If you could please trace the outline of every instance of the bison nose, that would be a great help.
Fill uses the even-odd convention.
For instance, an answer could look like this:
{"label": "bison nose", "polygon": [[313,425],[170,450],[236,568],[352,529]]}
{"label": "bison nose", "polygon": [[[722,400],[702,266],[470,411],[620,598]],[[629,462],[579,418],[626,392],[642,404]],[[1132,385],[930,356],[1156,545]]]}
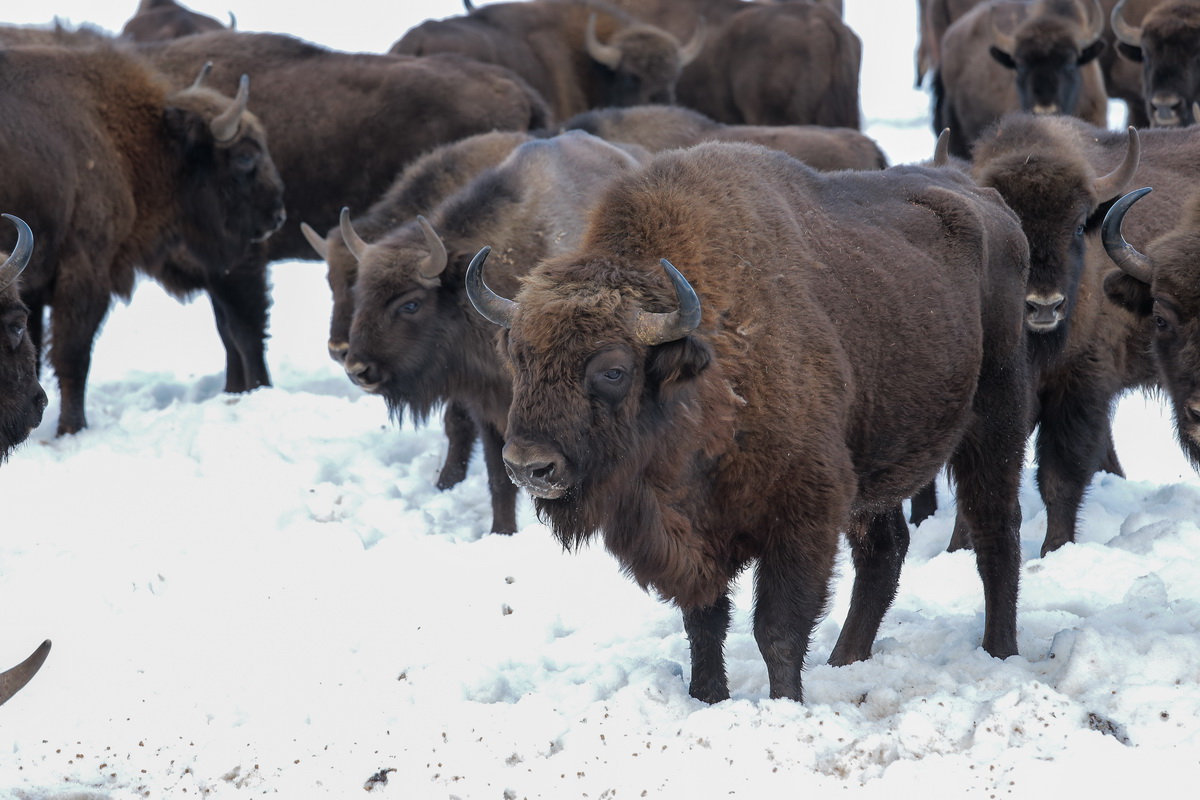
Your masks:
{"label": "bison nose", "polygon": [[567,491],[567,472],[564,459],[559,455],[543,447],[520,445],[510,441],[504,447],[502,455],[506,470],[513,483],[526,489],[533,496],[545,499],[556,499],[562,497]]}
{"label": "bison nose", "polygon": [[327,344],[328,351],[331,358],[336,362],[344,364],[349,348],[349,342],[330,339]]}
{"label": "bison nose", "polygon": [[1054,330],[1065,316],[1064,307],[1065,299],[1062,294],[1057,292],[1049,295],[1029,294],[1026,298],[1026,324],[1030,330],[1041,333],[1048,332]]}
{"label": "bison nose", "polygon": [[1173,93],[1158,93],[1150,100],[1154,110],[1153,117],[1154,124],[1160,126],[1178,126],[1182,123],[1181,113],[1183,104],[1181,98]]}
{"label": "bison nose", "polygon": [[344,367],[347,374],[351,381],[367,391],[375,391],[383,379],[382,372],[376,364],[370,362],[366,362],[347,356]]}
{"label": "bison nose", "polygon": [[1049,104],[1034,104],[1031,109],[1031,112],[1036,115],[1053,115],[1059,113],[1059,106],[1055,103],[1051,103]]}

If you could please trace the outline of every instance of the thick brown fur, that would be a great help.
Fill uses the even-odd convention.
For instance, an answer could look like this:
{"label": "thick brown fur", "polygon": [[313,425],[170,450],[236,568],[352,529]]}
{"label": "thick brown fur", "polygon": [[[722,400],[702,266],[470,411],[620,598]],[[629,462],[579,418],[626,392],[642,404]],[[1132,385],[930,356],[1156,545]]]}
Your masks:
{"label": "thick brown fur", "polygon": [[133,16],[124,25],[121,32],[122,36],[139,42],[165,40],[216,30],[224,30],[227,26],[214,18],[196,12],[172,0],[142,0]]}
{"label": "thick brown fur", "polygon": [[[0,93],[7,109],[0,117],[0,162],[6,165],[6,179],[0,187],[0,208],[12,209],[30,224],[38,244],[22,279],[21,296],[30,309],[30,331],[36,345],[43,343],[42,311],[50,305],[53,340],[48,354],[63,398],[58,433],[71,433],[85,427],[84,396],[92,343],[113,296],[130,297],[138,271],[151,276],[177,297],[207,291],[218,311],[218,327],[229,348],[246,319],[220,312],[228,296],[265,311],[268,302],[264,267],[236,268],[253,244],[274,232],[283,220],[282,185],[268,151],[263,125],[251,112],[243,112],[229,142],[216,142],[209,124],[232,104],[230,98],[206,87],[174,91],[141,59],[112,45],[91,48],[14,48],[0,51]],[[0,231],[0,246],[11,239]]]}
{"label": "thick brown fur", "polygon": [[1122,10],[1122,17],[1140,32],[1136,44],[1122,40],[1118,45],[1119,53],[1130,61],[1140,65],[1142,94],[1149,123],[1158,126],[1183,126],[1195,124],[1193,104],[1200,101],[1200,4],[1192,0],[1158,0],[1154,2],[1129,2]]}
{"label": "thick brown fur", "polygon": [[707,141],[739,141],[759,144],[785,152],[819,170],[830,171],[845,169],[882,169],[888,167],[886,157],[875,141],[854,129],[807,125],[754,126],[748,125],[726,125],[715,121],[694,110],[675,106],[639,106],[588,111],[566,120],[560,127],[567,130],[580,129],[614,142],[627,142],[639,145],[652,152],[692,145]]}
{"label": "thick brown fur", "polygon": [[[1021,110],[1055,109],[1054,113],[1074,115],[1101,126],[1107,121],[1107,98],[1097,56],[1105,46],[1103,38],[1081,44],[1093,0],[1046,0],[1030,5],[1009,0],[994,0],[971,9],[948,28],[941,41],[941,61],[933,81],[934,106],[933,125],[935,132],[950,128],[950,154],[969,158],[971,144],[986,127],[1007,112]],[[1003,31],[1005,18],[1024,15],[1011,34],[1015,43],[1011,52],[996,47],[993,23]]]}
{"label": "thick brown fur", "polygon": [[[40,424],[48,399],[38,380],[38,352],[28,332],[29,309],[20,299],[18,278],[13,275],[11,283],[0,274],[0,463],[6,460],[13,449],[27,438],[30,432]],[[18,264],[9,261],[10,253],[0,250],[0,264],[13,269]],[[9,220],[0,220],[0,224],[9,225]]]}
{"label": "thick brown fur", "polygon": [[426,237],[416,220],[409,220],[367,247],[360,263],[345,369],[354,381],[385,398],[396,416],[406,411],[421,422],[437,404],[450,402],[468,411],[483,442],[493,501],[493,532],[511,533],[516,531],[515,488],[506,476],[500,454],[510,398],[510,378],[501,365],[493,347],[494,329],[472,309],[462,286],[468,260],[485,244],[494,247],[494,281],[507,292],[515,291],[517,277],[541,260],[577,245],[588,211],[609,179],[638,165],[626,151],[582,132],[570,132],[554,138],[523,143],[498,165],[485,171],[426,214],[448,253],[448,263],[439,275],[420,275],[431,254]]}
{"label": "thick brown fur", "polygon": [[[560,0],[556,2],[514,2],[489,4],[463,15],[421,23],[408,31],[392,47],[389,52],[406,55],[456,54],[506,67],[521,76],[549,102],[559,120],[592,108],[674,102],[676,85],[682,68],[682,41],[664,30],[642,22],[599,0]],[[619,63],[607,66],[593,58],[585,43],[589,18],[594,15],[597,41],[621,51]]]}
{"label": "thick brown fur", "polygon": [[[1021,299],[1029,257],[1017,220],[997,196],[955,171],[903,166],[876,172],[819,173],[780,152],[745,144],[709,143],[657,154],[643,170],[615,181],[593,211],[584,240],[576,251],[545,261],[526,275],[501,349],[515,376],[504,459],[522,484],[536,487],[535,508],[568,548],[600,535],[633,579],[681,606],[693,653],[691,694],[711,702],[728,697],[721,647],[729,621],[729,583],[750,561],[756,561],[755,635],[768,668],[772,697],[802,698],[800,677],[812,627],[826,605],[839,531],[849,534],[857,571],[851,611],[830,662],[841,664],[868,657],[878,624],[893,597],[908,538],[898,506],[950,460],[975,533],[988,541],[978,560],[988,600],[984,647],[1002,658],[1015,652],[1020,470],[1026,391]],[[650,346],[634,336],[638,312],[670,312],[679,305],[658,259],[667,258],[692,282],[703,307],[699,328],[680,339]]]}

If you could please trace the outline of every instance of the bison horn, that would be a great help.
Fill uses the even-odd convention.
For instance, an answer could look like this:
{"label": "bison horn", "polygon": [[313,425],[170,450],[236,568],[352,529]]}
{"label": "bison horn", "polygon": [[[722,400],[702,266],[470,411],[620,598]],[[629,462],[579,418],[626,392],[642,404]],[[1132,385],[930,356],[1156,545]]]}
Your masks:
{"label": "bison horn", "polygon": [[656,313],[639,311],[634,320],[634,331],[637,338],[646,345],[657,345],[683,338],[699,326],[702,312],[700,301],[694,289],[686,279],[665,257],[660,262],[673,284],[679,305],[678,310],[667,313]]}
{"label": "bison horn", "polygon": [[491,246],[484,246],[472,259],[467,270],[465,280],[467,296],[477,311],[491,322],[507,329],[511,327],[514,315],[520,304],[496,294],[488,287],[482,276],[482,267],[491,250]]}
{"label": "bison horn", "polygon": [[6,702],[30,681],[45,662],[51,647],[51,640],[45,640],[27,659],[16,666],[0,674],[0,705]]}
{"label": "bison horn", "polygon": [[1098,0],[1091,0],[1086,11],[1087,15],[1087,28],[1077,43],[1082,48],[1087,47],[1102,37],[1104,29],[1104,18],[1103,11]]}
{"label": "bison horn", "polygon": [[947,127],[942,130],[939,135],[935,145],[935,149],[931,164],[935,167],[944,167],[949,166],[950,162],[949,146],[950,132],[950,128]]}
{"label": "bison horn", "polygon": [[1150,192],[1152,188],[1146,187],[1129,193],[1120,198],[1108,211],[1102,224],[1102,241],[1108,255],[1122,271],[1141,282],[1151,285],[1153,277],[1153,264],[1150,258],[1138,251],[1124,239],[1122,228],[1123,220],[1126,213],[1133,203]]}
{"label": "bison horn", "polygon": [[476,8],[473,3],[469,0],[463,0],[463,5],[465,10],[468,14],[476,10]]}
{"label": "bison horn", "polygon": [[7,260],[0,267],[0,291],[11,285],[26,267],[31,257],[33,249],[33,234],[28,225],[22,219],[6,213],[1,215],[15,224],[18,230],[18,239]]}
{"label": "bison horn", "polygon": [[213,68],[213,63],[211,60],[205,62],[190,88],[193,89],[197,89],[202,88],[204,83],[210,74]]}
{"label": "bison horn", "polygon": [[232,11],[226,13],[228,13],[230,21],[228,28],[231,30],[237,30],[237,21],[236,17]]}
{"label": "bison horn", "polygon": [[1118,41],[1131,47],[1142,48],[1142,29],[1132,25],[1125,20],[1123,11],[1127,0],[1120,0],[1112,10],[1110,17],[1111,26]]}
{"label": "bison horn", "polygon": [[418,215],[417,220],[424,234],[427,245],[430,251],[430,255],[425,267],[419,270],[421,276],[428,279],[437,278],[446,268],[448,261],[448,255],[444,243],[424,216]]}
{"label": "bison horn", "polygon": [[328,246],[326,240],[322,237],[310,226],[305,222],[301,222],[300,227],[303,234],[310,245],[322,259],[328,260]]}
{"label": "bison horn", "polygon": [[1002,31],[997,23],[996,15],[997,7],[993,7],[990,12],[990,18],[992,35],[994,47],[1010,57],[1014,54],[1016,47],[1015,37],[1010,33]]}
{"label": "bison horn", "polygon": [[610,69],[615,70],[621,61],[622,55],[620,49],[614,46],[600,43],[596,34],[596,13],[589,16],[585,33],[585,43],[588,54],[594,60]]}
{"label": "bison horn", "polygon": [[347,247],[356,260],[361,263],[365,256],[368,245],[357,233],[352,226],[348,207],[343,207],[340,213],[339,224],[343,239]]}
{"label": "bison horn", "polygon": [[1104,202],[1120,195],[1133,178],[1140,162],[1140,137],[1135,128],[1131,126],[1128,129],[1128,143],[1125,158],[1119,166],[1108,174],[1096,179],[1095,190],[1100,201]]}
{"label": "bison horn", "polygon": [[237,93],[233,101],[224,112],[213,118],[210,127],[217,142],[222,143],[231,141],[237,133],[242,115],[246,110],[248,102],[249,84],[249,75],[242,74]]}
{"label": "bison horn", "polygon": [[680,49],[680,65],[684,67],[693,62],[700,54],[703,49],[707,35],[707,28],[705,16],[699,16],[697,23],[696,28],[690,41]]}

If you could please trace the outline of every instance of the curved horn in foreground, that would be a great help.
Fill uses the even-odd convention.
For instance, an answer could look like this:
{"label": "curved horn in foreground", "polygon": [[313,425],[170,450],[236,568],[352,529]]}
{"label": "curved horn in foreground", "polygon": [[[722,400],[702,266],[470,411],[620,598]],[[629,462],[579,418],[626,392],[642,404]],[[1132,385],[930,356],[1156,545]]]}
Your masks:
{"label": "curved horn in foreground", "polygon": [[485,246],[473,257],[468,267],[465,278],[467,295],[475,309],[486,319],[507,329],[511,327],[514,314],[519,304],[497,294],[488,287],[482,278],[482,267],[491,250],[491,246]]}
{"label": "curved horn in foreground", "polygon": [[680,66],[686,66],[696,59],[700,54],[703,49],[707,35],[707,28],[705,16],[699,16],[697,23],[696,28],[690,41],[680,49]]}
{"label": "curved horn in foreground", "polygon": [[1,215],[15,224],[18,230],[18,239],[7,260],[0,267],[0,291],[11,285],[26,267],[31,257],[33,249],[33,237],[31,229],[23,220],[15,216],[6,213]]}
{"label": "curved horn in foreground", "polygon": [[585,33],[585,41],[587,52],[591,58],[609,68],[615,70],[620,63],[622,55],[620,49],[611,45],[602,44],[598,39],[596,33],[596,14],[592,13],[589,17]]}
{"label": "curved horn in foreground", "polygon": [[238,91],[232,103],[220,114],[211,120],[210,127],[216,141],[222,143],[231,141],[235,136],[239,128],[240,120],[248,105],[249,80],[248,75],[243,74],[240,79]]}
{"label": "curved horn in foreground", "polygon": [[1129,46],[1140,48],[1142,40],[1142,30],[1140,26],[1133,26],[1125,20],[1123,12],[1127,0],[1120,0],[1113,9],[1110,16],[1111,27],[1118,41]]}
{"label": "curved horn in foreground", "polygon": [[1140,138],[1136,129],[1130,125],[1128,129],[1128,143],[1124,160],[1110,174],[1097,178],[1094,186],[1101,203],[1121,195],[1134,176],[1140,161]]}
{"label": "curved horn in foreground", "polygon": [[0,705],[7,701],[29,682],[39,670],[45,661],[51,648],[51,640],[45,640],[27,659],[16,666],[0,674]]}
{"label": "curved horn in foreground", "polygon": [[1106,252],[1122,271],[1141,282],[1151,285],[1153,278],[1153,263],[1148,257],[1138,251],[1123,238],[1122,225],[1125,214],[1134,202],[1152,191],[1149,186],[1129,193],[1120,198],[1108,211],[1102,224],[1102,239]]}
{"label": "curved horn in foreground", "polygon": [[437,278],[444,270],[448,262],[448,255],[443,242],[431,225],[424,216],[418,215],[417,220],[424,234],[427,245],[430,251],[429,259],[423,266],[418,269],[420,275],[425,278],[432,279]]}
{"label": "curved horn in foreground", "polygon": [[935,149],[931,164],[933,167],[944,167],[950,164],[949,146],[950,128],[946,127],[940,132],[935,145]]}
{"label": "curved horn in foreground", "polygon": [[365,255],[368,245],[357,233],[352,226],[348,207],[343,207],[340,213],[339,221],[340,231],[347,248],[357,261],[361,263]]}
{"label": "curved horn in foreground", "polygon": [[328,246],[326,240],[322,237],[310,226],[305,222],[301,222],[300,227],[303,234],[310,245],[322,259],[328,260]]}
{"label": "curved horn in foreground", "polygon": [[699,326],[702,312],[700,301],[694,289],[686,279],[665,257],[660,262],[671,279],[679,304],[678,310],[667,313],[656,313],[639,311],[634,322],[635,334],[639,340],[648,345],[657,345],[683,338]]}

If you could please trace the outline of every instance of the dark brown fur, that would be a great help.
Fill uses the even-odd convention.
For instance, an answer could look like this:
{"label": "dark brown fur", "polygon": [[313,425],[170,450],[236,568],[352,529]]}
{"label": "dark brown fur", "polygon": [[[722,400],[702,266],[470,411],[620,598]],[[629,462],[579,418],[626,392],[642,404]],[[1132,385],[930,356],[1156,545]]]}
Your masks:
{"label": "dark brown fur", "polygon": [[[568,548],[599,535],[634,579],[681,606],[692,650],[691,694],[708,702],[728,698],[721,648],[730,619],[729,584],[747,563],[757,561],[754,633],[767,665],[772,696],[801,699],[801,673],[813,624],[825,608],[839,531],[849,536],[857,570],[850,614],[830,661],[839,665],[868,657],[877,627],[895,592],[908,539],[899,504],[948,462],[968,500],[960,504],[987,545],[977,550],[988,610],[983,646],[1000,658],[1015,653],[1020,468],[1026,394],[1021,299],[1029,258],[1017,219],[994,194],[954,171],[902,166],[879,172],[818,173],[784,154],[751,145],[713,143],[659,154],[641,171],[613,183],[594,212],[580,248],[542,263],[526,276],[502,349],[515,377],[504,459],[526,486],[539,485],[536,510]],[[666,257],[690,279],[703,304],[700,327],[683,338],[650,347],[634,336],[636,312],[667,312],[679,306],[658,259]],[[533,485],[528,470],[540,458],[548,463]]]}
{"label": "dark brown fur", "polygon": [[1158,126],[1187,126],[1195,123],[1193,104],[1200,101],[1200,5],[1192,0],[1170,0],[1151,3],[1143,1],[1126,4],[1121,11],[1122,17],[1141,34],[1121,41],[1118,46],[1121,56],[1141,65],[1142,93],[1145,103],[1145,112],[1151,124]]}
{"label": "dark brown fur", "polygon": [[845,169],[884,169],[888,161],[876,142],[857,130],[811,125],[760,126],[742,125],[727,125],[713,121],[699,112],[681,107],[663,106],[641,106],[629,108],[614,108],[589,111],[571,118],[561,125],[564,130],[581,129],[610,141],[638,144],[651,152],[692,145],[707,141],[739,141],[759,144],[785,152],[819,170],[830,171]]}
{"label": "dark brown fur", "polygon": [[[19,296],[19,274],[24,268],[19,257],[11,261],[9,252],[0,251],[0,463],[6,460],[11,451],[28,437],[29,433],[40,424],[48,400],[38,380],[38,353],[28,331],[29,310]],[[0,225],[9,226],[9,220],[1,220]]]}
{"label": "dark brown fur", "polygon": [[[596,0],[561,0],[557,2],[517,2],[488,4],[464,15],[421,23],[404,34],[389,52],[406,55],[428,55],[448,52],[507,67],[525,79],[549,102],[557,118],[563,119],[591,108],[674,102],[674,89],[682,68],[681,40],[661,29],[641,22],[610,5]],[[594,59],[584,42],[589,16],[595,16],[597,40],[622,52],[618,64],[607,66]]]}
{"label": "dark brown fur", "polygon": [[448,253],[448,264],[439,275],[424,278],[419,272],[431,252],[418,222],[409,220],[367,247],[359,266],[346,369],[351,378],[368,390],[383,396],[396,416],[407,410],[417,421],[423,421],[435,405],[450,402],[468,411],[483,442],[493,505],[492,531],[510,534],[516,530],[515,489],[505,473],[500,454],[510,398],[509,376],[500,365],[492,343],[494,330],[472,310],[462,288],[467,261],[486,243],[496,247],[496,282],[512,292],[517,278],[541,259],[564,251],[577,244],[588,209],[595,201],[602,185],[615,175],[633,168],[637,163],[627,152],[579,131],[523,144],[498,166],[485,171],[427,214]]}
{"label": "dark brown fur", "polygon": [[[1009,0],[996,0],[973,8],[949,27],[942,40],[941,63],[933,80],[934,106],[933,125],[935,132],[950,128],[950,154],[962,157],[970,156],[970,145],[986,127],[1008,111],[1054,109],[1054,113],[1075,115],[1100,126],[1107,123],[1107,101],[1103,79],[1096,57],[1104,47],[1103,38],[1082,44],[1092,0],[1045,0],[1029,6]],[[1010,53],[995,46],[994,26],[1005,31],[1005,18],[1025,15],[1012,31],[1015,44]]]}
{"label": "dark brown fur", "polygon": [[[0,208],[14,209],[27,221],[39,243],[22,278],[22,298],[31,310],[30,331],[35,344],[43,342],[42,314],[50,305],[52,340],[49,355],[63,397],[58,433],[71,433],[85,427],[84,396],[93,339],[114,295],[129,298],[139,271],[156,279],[172,294],[182,297],[204,290],[212,297],[223,339],[244,320],[221,312],[227,296],[265,309],[268,302],[264,266],[229,269],[242,261],[253,242],[270,234],[283,221],[282,186],[269,153],[262,125],[249,111],[243,114],[231,142],[216,143],[209,123],[232,103],[228,97],[206,87],[172,92],[157,73],[135,56],[107,45],[92,49],[20,48],[0,50],[0,96],[4,97],[5,113],[0,116],[0,160],[9,172],[0,189]],[[9,238],[0,233],[0,246]]]}
{"label": "dark brown fur", "polygon": [[196,12],[172,0],[142,0],[133,16],[123,26],[121,35],[138,42],[167,40],[214,30],[224,30],[227,26],[214,18]]}

